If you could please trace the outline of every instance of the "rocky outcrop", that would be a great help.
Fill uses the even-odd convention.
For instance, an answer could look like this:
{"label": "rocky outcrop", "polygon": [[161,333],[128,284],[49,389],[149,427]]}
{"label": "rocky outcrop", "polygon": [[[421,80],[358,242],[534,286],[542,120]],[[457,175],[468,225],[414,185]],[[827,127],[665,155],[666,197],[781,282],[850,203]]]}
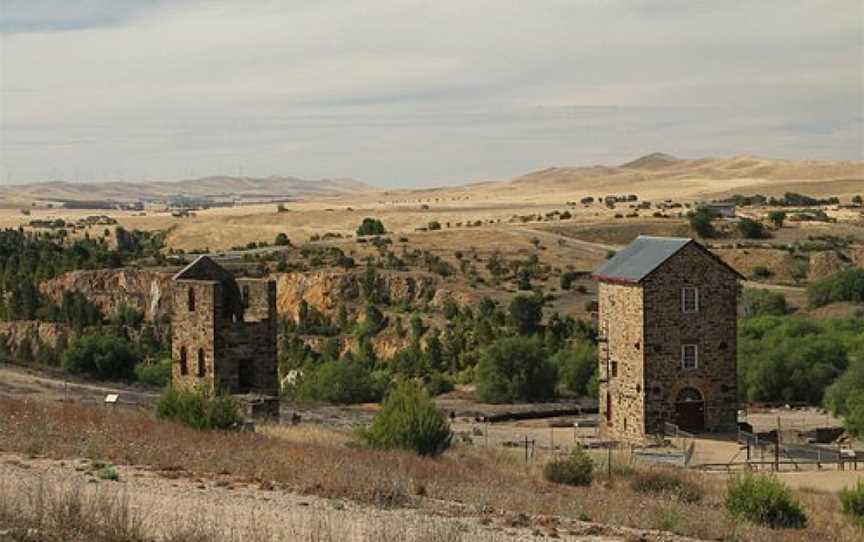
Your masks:
{"label": "rocky outcrop", "polygon": [[46,347],[56,350],[65,346],[75,339],[76,334],[72,328],[65,324],[37,321],[13,321],[9,322],[0,322],[0,336],[7,353],[19,359],[29,360],[39,356],[39,350]]}
{"label": "rocky outcrop", "polygon": [[41,294],[56,303],[61,303],[64,292],[80,292],[100,308],[103,313],[110,316],[118,306],[124,304],[134,307],[143,312],[147,320],[152,321],[172,312],[170,292],[171,273],[135,268],[123,268],[121,269],[109,269],[73,271],[51,280],[43,282],[39,287]]}
{"label": "rocky outcrop", "polygon": [[[341,304],[361,301],[364,271],[347,271],[324,270],[304,273],[286,273],[277,275],[277,309],[280,314],[296,318],[299,310],[300,302],[305,300],[309,305],[326,314],[333,314]],[[424,300],[432,301],[438,292],[438,282],[434,276],[415,273],[388,271],[378,272],[379,288],[394,305],[406,300],[413,303]]]}

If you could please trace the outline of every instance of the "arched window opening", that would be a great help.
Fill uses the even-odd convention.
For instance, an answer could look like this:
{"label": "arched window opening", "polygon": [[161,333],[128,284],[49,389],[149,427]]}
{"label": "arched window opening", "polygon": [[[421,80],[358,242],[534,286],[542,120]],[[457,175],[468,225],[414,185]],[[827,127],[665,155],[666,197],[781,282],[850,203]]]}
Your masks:
{"label": "arched window opening", "polygon": [[244,307],[248,307],[249,303],[249,299],[250,293],[249,286],[243,286],[242,291],[242,302]]}
{"label": "arched window opening", "polygon": [[188,310],[191,312],[195,311],[195,293],[193,288],[189,286],[187,294],[187,300]]}
{"label": "arched window opening", "polygon": [[181,375],[188,375],[187,354],[187,350],[184,345],[180,350],[180,371]]}
{"label": "arched window opening", "polygon": [[206,372],[206,367],[205,360],[206,362],[205,354],[203,348],[198,349],[198,358],[197,377],[201,377],[205,376]]}
{"label": "arched window opening", "polygon": [[686,387],[681,390],[677,395],[676,402],[703,402],[703,397],[700,391],[695,388],[691,387]]}

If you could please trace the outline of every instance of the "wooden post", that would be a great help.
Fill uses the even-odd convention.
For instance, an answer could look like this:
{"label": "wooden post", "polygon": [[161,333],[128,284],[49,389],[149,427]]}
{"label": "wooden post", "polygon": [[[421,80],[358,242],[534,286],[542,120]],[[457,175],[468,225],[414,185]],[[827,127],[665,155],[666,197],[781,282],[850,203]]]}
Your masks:
{"label": "wooden post", "polygon": [[528,461],[528,438],[526,434],[525,439],[525,462],[527,465]]}
{"label": "wooden post", "polygon": [[780,445],[780,441],[781,439],[780,435],[781,431],[780,421],[780,417],[778,415],[777,420],[777,430],[775,442],[775,472],[779,472]]}

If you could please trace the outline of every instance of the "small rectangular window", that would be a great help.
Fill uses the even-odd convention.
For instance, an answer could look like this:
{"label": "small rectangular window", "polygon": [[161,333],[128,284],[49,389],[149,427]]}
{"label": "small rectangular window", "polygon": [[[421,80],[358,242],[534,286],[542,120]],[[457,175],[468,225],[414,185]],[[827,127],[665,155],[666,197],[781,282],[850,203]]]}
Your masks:
{"label": "small rectangular window", "polygon": [[699,290],[695,287],[684,287],[682,290],[682,312],[687,313],[694,313],[699,311]]}
{"label": "small rectangular window", "polygon": [[694,344],[683,344],[681,351],[681,365],[683,369],[696,369],[698,366],[698,345]]}
{"label": "small rectangular window", "polygon": [[618,362],[616,361],[612,361],[611,364],[611,377],[615,378],[616,377],[618,376]]}

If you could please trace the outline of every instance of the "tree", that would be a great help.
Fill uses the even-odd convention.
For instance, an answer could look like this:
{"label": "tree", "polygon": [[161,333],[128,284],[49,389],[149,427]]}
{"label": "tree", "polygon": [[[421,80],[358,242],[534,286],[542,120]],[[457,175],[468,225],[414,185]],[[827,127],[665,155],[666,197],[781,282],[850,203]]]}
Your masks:
{"label": "tree", "polygon": [[62,355],[62,366],[64,370],[74,374],[85,374],[95,378],[104,379],[115,379],[130,380],[134,378],[134,367],[138,357],[130,343],[126,340],[116,336],[95,333],[81,337]]}
{"label": "tree", "polygon": [[430,221],[427,226],[428,230],[432,231],[441,229],[441,225],[440,222],[436,221]]}
{"label": "tree", "polygon": [[274,245],[279,246],[290,246],[291,243],[286,233],[280,233],[276,235],[274,241]]}
{"label": "tree", "polygon": [[520,400],[545,400],[554,397],[557,380],[557,372],[555,367],[549,360],[541,339],[535,336],[529,339],[521,337],[511,337],[500,339],[483,352],[476,371],[477,391],[481,400],[496,403]]}
{"label": "tree", "polygon": [[447,320],[453,320],[459,316],[459,306],[452,298],[448,297],[443,302],[442,312]]}
{"label": "tree", "polygon": [[690,216],[690,228],[699,236],[703,238],[711,238],[716,236],[717,232],[713,225],[712,220],[714,216],[712,212],[704,208],[700,208]]}
{"label": "tree", "polygon": [[360,432],[361,439],[369,447],[387,449],[406,449],[425,456],[438,456],[449,447],[453,436],[446,416],[436,406],[425,390],[411,382],[401,382],[387,395],[380,412],[375,416],[372,425]]}
{"label": "tree", "polygon": [[846,301],[858,303],[864,302],[864,269],[858,268],[851,268],[812,282],[807,286],[808,303],[813,307],[819,307],[835,302]]}
{"label": "tree", "polygon": [[860,206],[864,205],[864,197],[863,199],[861,195],[856,195],[852,197],[851,202],[855,205],[860,207]]}
{"label": "tree", "polygon": [[759,239],[768,237],[768,233],[762,223],[748,218],[741,218],[738,223],[737,227],[742,237],[749,239]]}
{"label": "tree", "polygon": [[543,303],[542,299],[536,296],[518,295],[514,297],[509,306],[509,316],[510,322],[520,335],[528,335],[537,331],[542,318],[542,309]]}
{"label": "tree", "polygon": [[768,213],[768,220],[773,224],[775,228],[780,229],[783,225],[787,215],[785,211],[776,210]]}
{"label": "tree", "polygon": [[561,350],[553,357],[553,361],[557,366],[562,383],[571,391],[580,396],[592,395],[591,385],[595,377],[598,361],[595,347],[589,342],[579,342],[566,349]]}
{"label": "tree", "polygon": [[577,275],[574,271],[568,271],[561,274],[560,279],[560,286],[562,290],[570,290],[575,279]]}
{"label": "tree", "polygon": [[356,232],[358,236],[373,235],[382,235],[386,233],[383,223],[377,219],[368,217],[363,219],[362,223],[358,228]]}
{"label": "tree", "polygon": [[378,401],[383,395],[383,386],[373,378],[371,373],[364,364],[342,359],[325,361],[317,365],[310,363],[304,366],[300,380],[296,387],[295,396],[298,400],[309,401],[320,401],[336,404],[348,404]]}

